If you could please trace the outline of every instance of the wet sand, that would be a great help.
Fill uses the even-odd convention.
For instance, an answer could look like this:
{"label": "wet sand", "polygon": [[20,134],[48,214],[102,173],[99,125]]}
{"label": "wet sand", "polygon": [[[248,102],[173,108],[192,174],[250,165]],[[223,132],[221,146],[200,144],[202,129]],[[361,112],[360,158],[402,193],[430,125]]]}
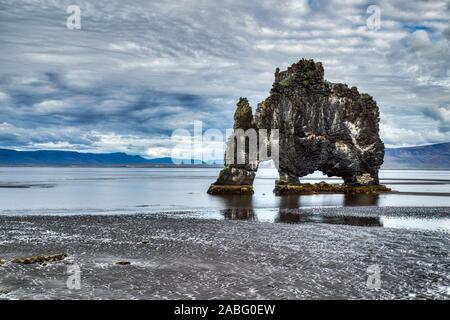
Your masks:
{"label": "wet sand", "polygon": [[[348,208],[310,209],[310,213],[318,213],[327,219],[312,223],[291,224],[248,221],[199,219],[170,214],[122,216],[0,216],[0,259],[7,261],[0,269],[0,299],[255,299],[406,299],[417,298],[450,299],[450,234],[443,232],[384,228],[372,222],[381,215],[442,217],[450,215],[446,208]],[[68,253],[68,257],[62,261],[28,265],[10,263],[14,258],[45,254],[55,254]],[[78,265],[81,271],[81,290],[70,290],[66,287],[67,267]],[[369,275],[366,269],[377,264],[381,269],[381,289],[369,288],[366,283]],[[362,223],[334,224],[333,219],[340,216],[364,218]],[[131,265],[116,265],[120,261],[129,261]],[[331,223],[321,223],[328,219]]]}

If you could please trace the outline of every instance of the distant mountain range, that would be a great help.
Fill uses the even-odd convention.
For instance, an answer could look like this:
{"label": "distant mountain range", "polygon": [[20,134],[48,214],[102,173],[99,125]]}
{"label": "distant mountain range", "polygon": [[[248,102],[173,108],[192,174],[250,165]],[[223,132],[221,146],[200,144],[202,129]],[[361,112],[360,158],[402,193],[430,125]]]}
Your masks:
{"label": "distant mountain range", "polygon": [[172,158],[168,157],[153,159],[147,159],[140,156],[135,156],[124,153],[82,153],[70,151],[56,151],[52,150],[30,151],[19,151],[7,149],[0,149],[0,165],[13,166],[144,166],[173,165],[177,163],[188,165],[194,164],[194,160],[175,159],[176,163],[172,161]]}
{"label": "distant mountain range", "polygon": [[442,144],[437,144],[421,146],[398,148],[386,148],[385,159],[383,166],[384,169],[450,169],[450,143],[440,143]]}
{"label": "distant mountain range", "polygon": [[[166,166],[176,166],[170,157],[147,159],[143,157],[130,155],[123,153],[82,153],[70,151],[55,151],[51,150],[31,151],[18,151],[7,149],[0,149],[0,165],[9,166],[145,166],[153,167]],[[422,146],[399,148],[386,148],[385,161],[383,167],[385,169],[450,169],[450,143],[437,144]],[[223,160],[201,162],[202,166],[209,166],[213,165],[220,166],[223,164]],[[193,160],[176,159],[176,163],[189,166],[194,164]]]}

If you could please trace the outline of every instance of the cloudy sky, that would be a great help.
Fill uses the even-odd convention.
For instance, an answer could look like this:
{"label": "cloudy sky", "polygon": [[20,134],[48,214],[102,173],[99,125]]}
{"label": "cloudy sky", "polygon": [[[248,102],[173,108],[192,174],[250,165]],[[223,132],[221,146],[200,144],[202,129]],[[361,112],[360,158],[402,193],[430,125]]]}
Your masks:
{"label": "cloudy sky", "polygon": [[[382,138],[388,146],[406,146],[450,141],[450,0],[424,1],[400,0],[396,1],[264,0],[105,1],[101,0],[40,1],[0,0],[0,147],[24,150],[41,149],[57,149],[99,152],[120,151],[152,157],[170,155],[172,130],[181,128],[192,129],[194,120],[203,121],[203,129],[214,128],[224,130],[231,127],[235,103],[240,96],[247,96],[254,107],[268,95],[276,66],[284,68],[303,57],[323,61],[326,79],[335,82],[344,82],[372,95],[380,106]],[[79,5],[81,12],[81,30],[69,30],[66,25],[68,5]],[[371,30],[367,25],[369,5],[378,5],[381,11],[381,25],[379,30]]]}

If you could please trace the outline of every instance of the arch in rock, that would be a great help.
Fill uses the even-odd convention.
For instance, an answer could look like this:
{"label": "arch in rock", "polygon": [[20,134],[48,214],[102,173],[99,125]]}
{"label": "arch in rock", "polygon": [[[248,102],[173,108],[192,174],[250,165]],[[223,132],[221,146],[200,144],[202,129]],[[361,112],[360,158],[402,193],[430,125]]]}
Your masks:
{"label": "arch in rock", "polygon": [[[279,134],[278,141],[279,151],[278,168],[280,178],[276,184],[290,186],[300,185],[299,178],[319,170],[329,176],[341,177],[347,186],[379,186],[378,172],[383,162],[384,154],[384,145],[379,136],[379,111],[376,103],[369,94],[360,94],[355,86],[350,88],[344,84],[336,84],[324,80],[324,71],[321,63],[303,59],[283,72],[276,68],[275,79],[269,97],[258,105],[254,117],[247,98],[241,98],[238,103],[234,117],[234,129],[253,130],[259,131],[263,129],[270,131],[277,128]],[[251,192],[259,162],[238,164],[225,155],[226,163],[217,180],[210,188],[209,193],[244,193]],[[233,138],[228,141],[227,152],[234,147]],[[246,160],[251,158],[249,154],[250,149],[246,146],[244,151]]]}

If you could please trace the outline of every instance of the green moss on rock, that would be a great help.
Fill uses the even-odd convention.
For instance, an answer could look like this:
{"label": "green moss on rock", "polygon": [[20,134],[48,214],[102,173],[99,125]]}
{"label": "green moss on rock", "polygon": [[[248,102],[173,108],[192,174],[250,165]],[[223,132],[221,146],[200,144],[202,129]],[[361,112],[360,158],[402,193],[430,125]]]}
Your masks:
{"label": "green moss on rock", "polygon": [[242,96],[237,104],[236,109],[234,116],[234,124],[233,128],[236,129],[242,129],[246,130],[250,128],[252,124],[253,117],[252,112],[252,110],[248,101],[247,98],[242,98]]}
{"label": "green moss on rock", "polygon": [[383,185],[354,186],[350,185],[342,184],[330,184],[323,182],[316,184],[311,184],[309,183],[297,185],[281,184],[277,184],[274,189],[274,191],[277,195],[290,194],[305,194],[303,195],[322,193],[333,193],[356,194],[375,194],[383,192],[388,192],[392,190]]}
{"label": "green moss on rock", "polygon": [[249,185],[211,185],[209,188],[207,193],[212,195],[229,194],[252,194],[254,193],[253,188],[253,186]]}
{"label": "green moss on rock", "polygon": [[280,82],[280,85],[284,87],[288,87],[292,85],[292,78],[290,77],[288,77],[284,79]]}

